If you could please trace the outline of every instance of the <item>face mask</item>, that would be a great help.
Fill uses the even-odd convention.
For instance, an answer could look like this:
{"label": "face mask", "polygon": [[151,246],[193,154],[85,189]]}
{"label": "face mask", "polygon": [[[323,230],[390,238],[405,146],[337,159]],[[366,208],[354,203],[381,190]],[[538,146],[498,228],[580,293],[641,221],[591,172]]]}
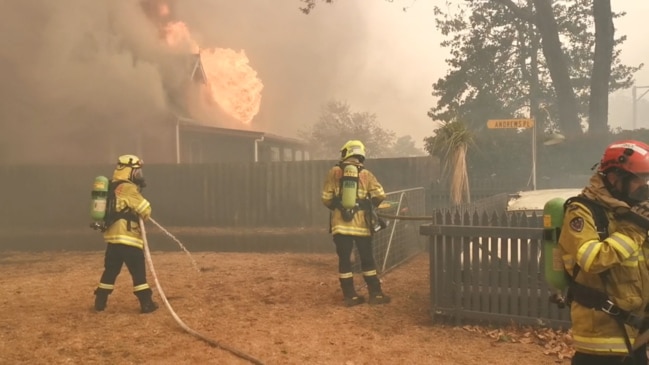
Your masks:
{"label": "face mask", "polygon": [[131,181],[137,185],[141,188],[147,187],[146,186],[146,184],[143,173],[141,168],[134,168],[131,174]]}
{"label": "face mask", "polygon": [[649,185],[644,184],[632,192],[629,192],[628,196],[630,200],[634,201],[636,203],[643,202],[641,201],[649,200]]}

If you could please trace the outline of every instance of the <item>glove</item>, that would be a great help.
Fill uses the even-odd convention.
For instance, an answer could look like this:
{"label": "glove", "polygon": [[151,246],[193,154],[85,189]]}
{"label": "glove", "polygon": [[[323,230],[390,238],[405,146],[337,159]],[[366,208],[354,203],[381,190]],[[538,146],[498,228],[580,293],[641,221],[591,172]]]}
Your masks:
{"label": "glove", "polygon": [[649,230],[649,201],[645,200],[631,207],[631,209],[627,211],[617,213],[616,216],[621,219],[632,223],[642,228],[645,232]]}

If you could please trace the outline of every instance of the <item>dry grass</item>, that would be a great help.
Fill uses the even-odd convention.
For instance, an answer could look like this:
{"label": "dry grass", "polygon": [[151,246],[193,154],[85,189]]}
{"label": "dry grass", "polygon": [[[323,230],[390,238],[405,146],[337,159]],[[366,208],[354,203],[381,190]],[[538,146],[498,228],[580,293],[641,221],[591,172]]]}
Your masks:
{"label": "dry grass", "polygon": [[[556,356],[543,355],[544,348],[534,343],[509,343],[461,328],[431,325],[428,312],[428,258],[423,254],[384,277],[384,290],[393,297],[393,302],[384,306],[363,305],[351,308],[343,308],[336,273],[337,261],[334,254],[278,254],[192,253],[202,272],[196,271],[183,252],[166,253],[153,251],[152,255],[156,270],[164,291],[176,312],[187,325],[213,339],[269,364],[340,364],[349,365],[372,364],[557,364]],[[124,268],[105,312],[96,313],[92,310],[93,290],[101,273],[103,262],[103,252],[55,252],[33,253],[0,252],[0,364],[247,364],[250,363],[222,349],[216,348],[183,331],[164,307],[152,314],[139,314],[136,298],[132,295],[130,277]]]}

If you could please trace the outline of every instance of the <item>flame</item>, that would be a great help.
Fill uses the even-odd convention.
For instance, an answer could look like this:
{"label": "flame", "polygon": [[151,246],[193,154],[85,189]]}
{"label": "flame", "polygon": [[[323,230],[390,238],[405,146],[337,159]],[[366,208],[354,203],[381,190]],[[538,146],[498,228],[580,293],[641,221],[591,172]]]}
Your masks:
{"label": "flame", "polygon": [[243,50],[237,52],[231,49],[214,48],[201,51],[200,55],[208,82],[208,86],[214,101],[230,115],[244,123],[248,124],[259,111],[263,86],[257,75],[256,71],[250,67],[248,58]]}
{"label": "flame", "polygon": [[174,21],[166,24],[163,29],[162,33],[165,39],[166,43],[170,46],[174,48],[179,48],[188,46],[191,53],[198,53],[200,49],[197,42],[195,41],[185,23],[178,21]]}
{"label": "flame", "polygon": [[199,52],[206,78],[206,92],[209,104],[216,104],[229,116],[245,124],[249,124],[257,114],[260,108],[263,85],[256,72],[249,64],[249,59],[243,50],[238,52],[232,49],[216,48],[204,48],[199,45],[186,24],[182,21],[171,19],[171,12],[168,4],[160,0],[151,0],[145,4],[149,10],[149,15],[156,20],[163,41],[172,49],[195,54]]}

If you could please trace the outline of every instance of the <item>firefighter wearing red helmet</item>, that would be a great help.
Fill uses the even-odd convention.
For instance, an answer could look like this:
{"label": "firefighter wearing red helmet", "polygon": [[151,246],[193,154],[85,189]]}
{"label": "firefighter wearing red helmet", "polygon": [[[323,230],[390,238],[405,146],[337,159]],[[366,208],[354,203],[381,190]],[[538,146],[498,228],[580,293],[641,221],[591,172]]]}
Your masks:
{"label": "firefighter wearing red helmet", "polygon": [[381,224],[374,220],[372,212],[386,197],[383,187],[372,172],[364,168],[365,154],[365,146],[360,140],[350,140],[342,146],[340,162],[330,169],[325,180],[321,197],[324,205],[331,210],[330,217],[330,228],[339,261],[338,269],[344,304],[349,307],[364,303],[365,299],[355,291],[351,259],[352,252],[355,245],[359,253],[363,278],[367,285],[369,294],[369,304],[385,304],[390,302],[390,297],[384,294],[381,288],[381,283],[378,277],[372,247],[372,235],[376,226]]}
{"label": "firefighter wearing red helmet", "polygon": [[649,302],[649,271],[648,267],[649,247],[646,243],[649,226],[649,145],[635,140],[623,140],[610,144],[605,150],[597,170],[579,196],[566,202],[564,219],[559,241],[564,266],[570,278],[567,298],[570,305],[575,354],[571,363],[576,365],[607,364],[647,364],[646,343],[635,343],[639,333],[649,328],[645,311]]}
{"label": "firefighter wearing red helmet", "polygon": [[142,169],[143,161],[135,155],[124,155],[119,157],[109,188],[106,216],[105,220],[106,226],[103,236],[107,246],[104,259],[104,270],[99,283],[95,291],[95,311],[103,311],[106,307],[108,295],[114,290],[116,279],[124,263],[132,277],[133,285],[133,293],[139,299],[141,313],[149,313],[154,311],[159,307],[152,299],[152,290],[147,282],[145,260],[143,249],[143,238],[139,223],[140,218],[147,220],[151,214],[151,206],[148,200],[143,197],[140,191],[145,185]]}

